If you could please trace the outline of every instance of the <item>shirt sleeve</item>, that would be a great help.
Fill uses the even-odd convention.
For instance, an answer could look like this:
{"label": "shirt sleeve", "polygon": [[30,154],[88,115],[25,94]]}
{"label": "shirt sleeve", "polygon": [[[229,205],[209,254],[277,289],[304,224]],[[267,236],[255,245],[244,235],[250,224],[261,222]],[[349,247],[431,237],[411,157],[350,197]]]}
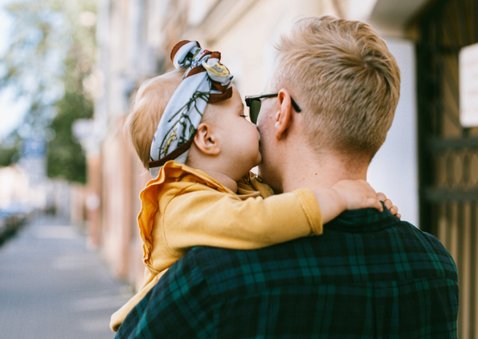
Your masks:
{"label": "shirt sleeve", "polygon": [[236,195],[219,192],[215,190],[197,190],[191,189],[189,193],[183,192],[172,199],[165,210],[164,221],[164,234],[167,244],[171,249],[180,251],[193,246],[209,246],[236,249],[255,249],[313,234],[318,235],[322,233],[322,220],[319,207],[312,191],[303,189],[292,192],[272,196],[266,199],[259,197],[242,200]]}

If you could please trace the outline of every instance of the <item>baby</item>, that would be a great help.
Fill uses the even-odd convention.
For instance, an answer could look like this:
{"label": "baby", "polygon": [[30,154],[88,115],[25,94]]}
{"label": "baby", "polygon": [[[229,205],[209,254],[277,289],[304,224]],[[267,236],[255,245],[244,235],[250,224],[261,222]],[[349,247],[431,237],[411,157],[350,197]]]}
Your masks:
{"label": "baby", "polygon": [[306,236],[321,234],[323,225],[347,209],[374,208],[382,210],[381,197],[364,181],[340,181],[331,188],[318,190],[300,189],[293,192],[275,195],[270,188],[249,171],[261,161],[259,149],[260,137],[256,126],[247,120],[241,98],[235,87],[231,85],[232,77],[226,67],[220,63],[220,53],[202,49],[196,41],[181,41],[172,49],[171,58],[178,71],[173,71],[146,81],[137,92],[128,124],[132,140],[139,157],[155,178],[148,183],[140,195],[142,206],[137,220],[144,246],[145,282],[136,295],[112,316],[110,325],[113,330],[117,330],[127,315],[142,298],[152,289],[166,269],[176,262],[193,246],[210,246],[234,249],[255,249]]}

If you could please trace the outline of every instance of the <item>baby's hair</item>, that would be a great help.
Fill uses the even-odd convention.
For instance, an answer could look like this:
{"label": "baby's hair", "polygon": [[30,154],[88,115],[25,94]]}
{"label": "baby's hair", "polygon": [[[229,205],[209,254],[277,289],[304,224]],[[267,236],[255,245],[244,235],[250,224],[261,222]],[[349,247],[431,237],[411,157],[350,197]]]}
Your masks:
{"label": "baby's hair", "polygon": [[172,71],[145,81],[139,88],[134,99],[132,110],[126,122],[126,127],[129,131],[131,141],[144,167],[149,169],[150,153],[150,147],[159,122],[169,100],[181,81],[182,75],[179,71]]}

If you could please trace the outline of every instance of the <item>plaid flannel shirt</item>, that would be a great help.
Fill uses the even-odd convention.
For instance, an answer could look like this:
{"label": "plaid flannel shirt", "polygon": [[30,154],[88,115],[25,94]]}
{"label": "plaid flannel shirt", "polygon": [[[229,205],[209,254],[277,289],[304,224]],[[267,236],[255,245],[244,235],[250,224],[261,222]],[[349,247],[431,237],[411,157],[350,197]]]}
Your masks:
{"label": "plaid flannel shirt", "polygon": [[458,278],[454,261],[436,238],[393,216],[387,211],[381,213],[372,209],[346,212],[325,226],[323,236],[304,238],[258,250],[244,251],[199,247],[192,248],[186,256],[171,268],[155,287],[127,317],[117,334],[118,338],[387,338],[425,339],[456,338],[456,324],[458,309]]}

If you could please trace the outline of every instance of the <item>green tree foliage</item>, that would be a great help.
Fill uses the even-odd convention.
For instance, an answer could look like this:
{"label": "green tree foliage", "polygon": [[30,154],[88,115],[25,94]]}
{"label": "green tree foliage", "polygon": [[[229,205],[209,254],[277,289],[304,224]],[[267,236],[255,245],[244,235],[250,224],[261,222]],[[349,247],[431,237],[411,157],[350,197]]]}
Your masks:
{"label": "green tree foliage", "polygon": [[23,134],[35,134],[41,136],[44,132],[52,114],[51,106],[57,98],[61,95],[62,89],[61,77],[63,73],[62,64],[65,53],[63,46],[67,40],[63,34],[65,22],[62,18],[60,7],[55,1],[12,0],[7,2],[5,10],[10,20],[10,31],[7,37],[7,47],[0,57],[0,89],[7,87],[14,90],[19,101],[26,102],[29,107],[25,118]]}
{"label": "green tree foliage", "polygon": [[[25,119],[18,131],[19,135],[26,137],[34,135],[47,140],[47,173],[49,177],[60,178],[81,183],[85,182],[86,174],[84,152],[72,134],[72,127],[76,119],[91,118],[93,110],[92,102],[83,86],[85,78],[92,72],[95,52],[95,37],[94,24],[95,0],[73,0],[69,1],[51,0],[10,0],[5,8],[13,23],[8,47],[0,58],[0,90],[5,87],[14,87],[19,99],[28,102],[29,108],[25,115]],[[11,147],[0,147],[0,166],[7,165],[18,157],[18,143]]]}
{"label": "green tree foliage", "polygon": [[79,92],[66,92],[62,99],[59,100],[56,105],[57,109],[57,114],[50,125],[54,135],[48,143],[47,150],[47,173],[49,177],[53,177],[62,178],[73,182],[86,183],[86,165],[85,156],[83,150],[71,132],[74,122],[80,118],[91,118],[93,110],[92,103]]}
{"label": "green tree foliage", "polygon": [[17,131],[10,133],[0,145],[0,167],[4,167],[9,166],[15,163],[19,159],[20,153],[21,140],[19,136],[16,132]]}
{"label": "green tree foliage", "polygon": [[19,147],[15,145],[9,147],[1,146],[0,149],[0,167],[7,166],[9,166],[15,162],[18,157],[18,153]]}
{"label": "green tree foliage", "polygon": [[0,147],[0,166],[8,166],[12,163],[12,159],[14,156],[16,152],[16,148],[11,147],[13,148],[2,147],[1,149]]}

